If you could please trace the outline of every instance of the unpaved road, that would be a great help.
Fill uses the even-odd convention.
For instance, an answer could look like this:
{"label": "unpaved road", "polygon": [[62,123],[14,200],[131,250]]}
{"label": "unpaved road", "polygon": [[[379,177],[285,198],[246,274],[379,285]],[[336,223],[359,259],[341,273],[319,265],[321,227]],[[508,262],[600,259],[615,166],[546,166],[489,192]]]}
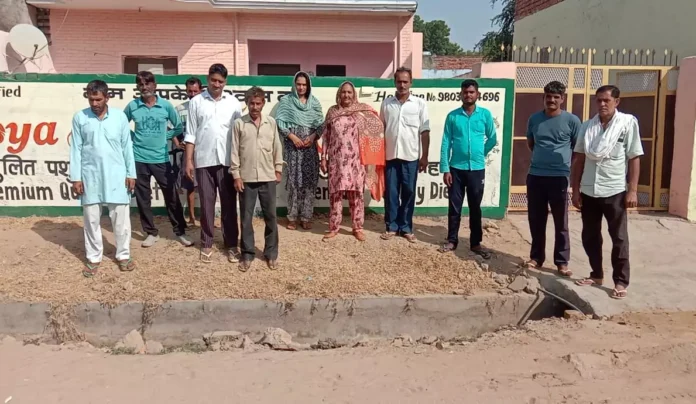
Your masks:
{"label": "unpaved road", "polygon": [[41,403],[168,403],[440,403],[609,404],[663,403],[684,404],[696,402],[696,313],[630,315],[620,320],[575,322],[555,319],[528,324],[524,329],[486,335],[476,342],[439,351],[429,345],[395,349],[385,342],[372,347],[296,353],[276,352],[176,353],[157,356],[112,355],[90,347],[23,346],[20,342],[5,341],[0,346],[0,403],[12,396],[8,404]]}

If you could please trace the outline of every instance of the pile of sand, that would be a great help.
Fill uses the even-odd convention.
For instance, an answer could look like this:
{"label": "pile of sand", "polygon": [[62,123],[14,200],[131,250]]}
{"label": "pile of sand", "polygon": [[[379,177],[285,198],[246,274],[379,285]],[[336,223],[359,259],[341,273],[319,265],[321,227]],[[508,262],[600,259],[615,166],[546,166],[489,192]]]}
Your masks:
{"label": "pile of sand", "polygon": [[[0,218],[0,301],[45,301],[65,303],[96,301],[109,304],[130,301],[152,301],[240,298],[291,301],[300,297],[323,298],[349,298],[357,296],[410,295],[462,292],[468,294],[491,287],[489,274],[481,270],[466,252],[444,255],[437,252],[437,245],[447,232],[441,224],[425,219],[417,219],[419,243],[411,244],[402,238],[386,241],[378,239],[384,223],[378,217],[368,218],[366,225],[367,242],[360,243],[350,235],[348,228],[329,243],[321,240],[327,224],[324,219],[318,219],[312,231],[289,231],[281,226],[279,270],[271,272],[261,259],[257,259],[248,273],[241,273],[216,246],[212,264],[201,264],[197,247],[185,248],[172,239],[171,225],[164,219],[158,218],[161,240],[148,250],[140,247],[142,237],[138,217],[132,217],[134,232],[132,254],[138,268],[132,273],[120,273],[112,260],[115,250],[108,218],[103,221],[106,239],[104,261],[97,276],[89,280],[82,276],[84,250],[81,218]],[[263,247],[263,222],[257,220],[255,224],[257,248]],[[197,242],[199,230],[194,228],[188,233]],[[216,245],[223,245],[218,229]]]}

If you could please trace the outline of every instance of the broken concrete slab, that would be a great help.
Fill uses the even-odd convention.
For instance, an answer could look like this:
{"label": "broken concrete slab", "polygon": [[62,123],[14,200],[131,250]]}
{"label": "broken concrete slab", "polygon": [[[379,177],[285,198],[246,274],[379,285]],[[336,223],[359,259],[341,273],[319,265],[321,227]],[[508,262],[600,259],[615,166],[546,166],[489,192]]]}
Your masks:
{"label": "broken concrete slab", "polygon": [[528,281],[526,277],[522,276],[517,276],[513,281],[513,282],[508,285],[508,289],[512,290],[514,292],[519,292],[523,291],[526,287],[528,283]]}

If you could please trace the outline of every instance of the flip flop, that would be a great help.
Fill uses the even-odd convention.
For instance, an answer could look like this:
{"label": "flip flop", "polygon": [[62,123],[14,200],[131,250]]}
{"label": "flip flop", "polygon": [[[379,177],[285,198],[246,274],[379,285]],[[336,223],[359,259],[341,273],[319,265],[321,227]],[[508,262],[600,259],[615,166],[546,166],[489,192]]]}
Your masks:
{"label": "flip flop", "polygon": [[444,244],[439,248],[438,247],[438,252],[442,253],[446,253],[451,252],[456,250],[456,245],[455,247],[453,243],[448,242]]}
{"label": "flip flop", "polygon": [[559,275],[563,277],[571,277],[573,274],[572,270],[566,267],[567,268],[560,269],[562,268],[558,268]]}
{"label": "flip flop", "polygon": [[83,269],[82,273],[84,277],[89,278],[93,277],[97,272],[99,268],[101,263],[94,263],[89,262],[85,263],[85,269]]}
{"label": "flip flop", "polygon": [[602,286],[603,282],[602,280],[597,280],[590,278],[582,278],[574,283],[578,286]]}
{"label": "flip flop", "polygon": [[521,267],[528,269],[538,269],[542,266],[540,265],[539,265],[537,261],[531,259],[522,263]]}
{"label": "flip flop", "polygon": [[620,290],[615,288],[614,288],[612,292],[611,298],[618,300],[621,300],[626,298],[627,296],[627,290],[625,289]]}
{"label": "flip flop", "polygon": [[205,253],[202,249],[200,252],[200,260],[204,263],[208,264],[212,263],[212,259],[211,258],[213,253],[212,250],[207,253]]}
{"label": "flip flop", "polygon": [[123,272],[130,272],[134,270],[135,268],[135,264],[132,258],[127,258],[129,259],[117,261],[119,269]]}
{"label": "flip flop", "polygon": [[472,252],[478,255],[487,260],[491,258],[491,253],[480,247],[476,249],[471,249]]}
{"label": "flip flop", "polygon": [[396,233],[394,232],[385,232],[379,236],[383,240],[390,240],[396,236]]}
{"label": "flip flop", "polygon": [[412,233],[406,233],[408,234],[403,234],[403,236],[408,242],[412,243],[416,243],[417,241],[416,236]]}
{"label": "flip flop", "polygon": [[322,241],[326,241],[336,237],[338,233],[337,231],[330,231],[323,236]]}

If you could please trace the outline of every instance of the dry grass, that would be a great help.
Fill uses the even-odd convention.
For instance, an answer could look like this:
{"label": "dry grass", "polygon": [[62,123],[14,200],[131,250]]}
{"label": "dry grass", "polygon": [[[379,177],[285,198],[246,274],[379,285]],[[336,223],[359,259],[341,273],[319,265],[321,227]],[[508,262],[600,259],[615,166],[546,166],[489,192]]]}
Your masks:
{"label": "dry grass", "polygon": [[[378,239],[384,224],[379,217],[371,217],[366,224],[367,241],[361,244],[349,234],[348,228],[330,242],[320,241],[327,222],[322,218],[318,219],[312,231],[289,231],[281,226],[279,271],[270,271],[261,259],[255,260],[249,273],[241,273],[218,249],[213,257],[214,263],[206,265],[200,262],[197,248],[185,248],[173,240],[170,225],[163,219],[157,219],[162,237],[157,245],[147,250],[140,247],[141,234],[138,217],[132,217],[134,232],[131,251],[138,268],[132,273],[120,273],[112,259],[115,249],[108,219],[101,222],[105,229],[105,258],[98,274],[92,280],[82,277],[84,250],[81,218],[35,218],[0,218],[0,301],[46,301],[66,304],[91,301],[113,304],[129,301],[160,302],[174,300],[221,299],[227,298],[268,299],[276,301],[291,301],[301,297],[322,298],[349,298],[357,296],[447,294],[459,290],[469,294],[492,288],[488,274],[480,270],[463,247],[458,255],[437,253],[436,246],[445,236],[446,230],[442,223],[426,219],[416,219],[418,244],[409,244],[404,238],[385,241]],[[257,248],[263,246],[263,223],[255,221]],[[198,228],[188,232],[197,242]],[[495,244],[495,237],[487,237],[487,245]],[[468,236],[468,230],[462,227],[462,237]],[[219,229],[216,242],[221,245]]]}

